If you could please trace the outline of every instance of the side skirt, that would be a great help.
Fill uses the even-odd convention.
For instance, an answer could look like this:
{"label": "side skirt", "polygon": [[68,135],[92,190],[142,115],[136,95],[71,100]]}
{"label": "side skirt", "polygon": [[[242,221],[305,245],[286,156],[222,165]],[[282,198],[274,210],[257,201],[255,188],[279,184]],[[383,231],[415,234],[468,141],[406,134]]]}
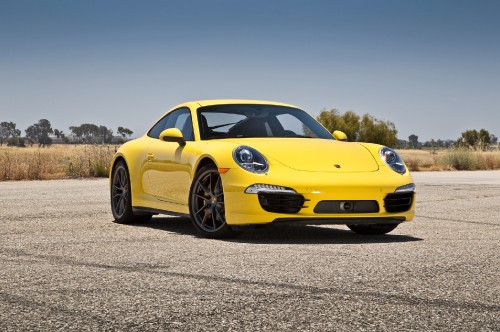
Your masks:
{"label": "side skirt", "polygon": [[188,214],[180,213],[171,211],[156,209],[145,207],[136,206],[131,208],[134,214],[139,215],[147,215],[151,214],[155,215],[162,214],[174,216],[185,217],[190,217],[190,215]]}

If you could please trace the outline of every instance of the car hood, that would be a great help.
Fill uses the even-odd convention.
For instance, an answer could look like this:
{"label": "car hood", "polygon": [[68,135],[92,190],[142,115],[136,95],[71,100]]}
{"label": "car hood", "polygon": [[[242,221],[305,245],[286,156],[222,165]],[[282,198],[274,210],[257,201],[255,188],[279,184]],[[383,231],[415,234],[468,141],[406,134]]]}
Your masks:
{"label": "car hood", "polygon": [[354,142],[344,142],[333,140],[306,138],[280,138],[264,139],[256,138],[242,140],[230,140],[239,145],[246,145],[256,149],[260,152],[268,159],[270,163],[278,162],[288,167],[296,170],[316,172],[370,172],[379,170],[378,164],[371,153],[362,144]]}

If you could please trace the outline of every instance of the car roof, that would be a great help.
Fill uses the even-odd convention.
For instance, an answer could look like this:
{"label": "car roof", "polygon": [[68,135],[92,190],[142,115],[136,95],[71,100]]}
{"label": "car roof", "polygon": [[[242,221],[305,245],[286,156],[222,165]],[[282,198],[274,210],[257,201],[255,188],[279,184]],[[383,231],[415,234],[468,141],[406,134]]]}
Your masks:
{"label": "car roof", "polygon": [[216,99],[212,100],[203,100],[193,101],[189,103],[193,103],[197,104],[202,107],[207,106],[217,105],[236,104],[258,104],[269,105],[284,106],[297,108],[299,108],[293,105],[283,103],[271,101],[256,100],[236,99]]}

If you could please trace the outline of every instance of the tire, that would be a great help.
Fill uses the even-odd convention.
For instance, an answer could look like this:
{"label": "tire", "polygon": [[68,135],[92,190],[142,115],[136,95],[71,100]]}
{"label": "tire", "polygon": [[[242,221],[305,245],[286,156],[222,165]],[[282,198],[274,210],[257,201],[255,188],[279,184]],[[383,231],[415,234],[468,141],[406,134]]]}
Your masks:
{"label": "tire", "polygon": [[398,225],[399,224],[368,224],[366,225],[347,225],[349,229],[356,233],[366,235],[379,235],[386,234],[390,232],[395,229]]}
{"label": "tire", "polygon": [[216,165],[210,164],[201,168],[196,174],[190,189],[189,200],[189,207],[191,219],[194,226],[197,231],[201,236],[211,238],[226,238],[235,236],[238,232],[232,229],[226,222],[225,216],[224,195],[222,181]]}
{"label": "tire", "polygon": [[118,161],[113,168],[112,177],[111,188],[110,192],[111,196],[111,210],[114,218],[117,223],[122,223],[124,224],[138,222],[145,222],[151,220],[151,215],[134,215],[132,209],[130,178],[126,163],[122,160]]}

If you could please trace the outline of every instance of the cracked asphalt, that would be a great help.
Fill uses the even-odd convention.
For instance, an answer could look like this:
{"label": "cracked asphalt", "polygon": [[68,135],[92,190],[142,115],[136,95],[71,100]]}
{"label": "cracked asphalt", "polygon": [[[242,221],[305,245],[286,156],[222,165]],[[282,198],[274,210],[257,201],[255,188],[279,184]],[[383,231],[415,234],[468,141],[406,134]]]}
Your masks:
{"label": "cracked asphalt", "polygon": [[109,206],[107,179],[18,182],[0,182],[0,331],[110,330],[115,331],[202,331],[353,330],[500,331],[500,171],[486,172],[454,172],[414,173],[417,186],[417,215],[414,221],[402,225],[388,235],[370,237],[354,234],[343,226],[278,226],[254,229],[233,240],[211,240],[196,237],[188,218],[157,216],[151,222],[133,225],[113,224]]}

